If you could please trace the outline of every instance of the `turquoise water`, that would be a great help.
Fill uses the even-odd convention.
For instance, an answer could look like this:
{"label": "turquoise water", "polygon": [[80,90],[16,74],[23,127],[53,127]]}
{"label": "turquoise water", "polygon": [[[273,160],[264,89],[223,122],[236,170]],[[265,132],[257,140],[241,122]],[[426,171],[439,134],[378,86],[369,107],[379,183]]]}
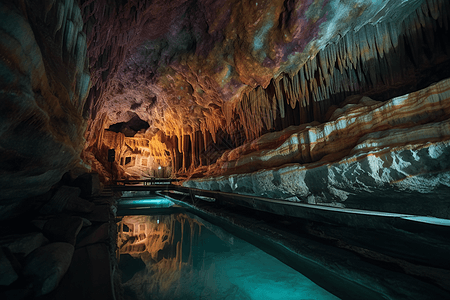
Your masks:
{"label": "turquoise water", "polygon": [[268,300],[331,299],[339,299],[317,285],[300,273],[256,247],[197,217],[186,213],[177,213],[166,215],[142,215],[124,216],[118,223],[119,234],[118,243],[119,265],[122,275],[125,299],[212,299],[264,299]]}

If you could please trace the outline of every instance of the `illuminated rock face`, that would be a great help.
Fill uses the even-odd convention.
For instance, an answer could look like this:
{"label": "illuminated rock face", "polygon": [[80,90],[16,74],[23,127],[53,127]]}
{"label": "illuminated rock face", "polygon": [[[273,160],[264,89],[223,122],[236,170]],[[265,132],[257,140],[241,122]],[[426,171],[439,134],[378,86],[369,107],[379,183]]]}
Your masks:
{"label": "illuminated rock face", "polygon": [[225,153],[207,172],[216,176],[186,181],[184,185],[190,187],[272,197],[318,204],[324,204],[333,206],[413,213],[449,218],[448,197],[450,190],[450,123],[450,80],[444,80],[425,89],[381,103],[364,97],[356,104],[348,104],[334,111],[329,122],[322,124],[309,124],[289,128],[279,133],[266,134],[250,143]]}
{"label": "illuminated rock face", "polygon": [[115,123],[128,121],[131,114],[136,114],[150,125],[149,132],[159,131],[175,146],[171,152],[175,172],[191,171],[195,167],[208,165],[225,150],[239,146],[268,132],[283,130],[292,125],[327,121],[326,113],[330,107],[341,104],[349,95],[360,94],[382,101],[420,89],[450,76],[450,45],[448,29],[448,1],[288,1],[180,1],[162,2],[129,1],[124,5],[111,2],[108,9],[103,9],[107,1],[84,1],[81,6],[88,31],[89,55],[92,68],[94,89],[90,93],[91,118],[86,135],[88,151],[99,160],[104,153],[98,150],[100,131]]}
{"label": "illuminated rock face", "polygon": [[93,155],[89,154],[84,157],[85,161],[100,174],[102,181],[110,180],[111,172],[111,165],[107,160],[107,155],[108,149],[115,149],[115,161],[113,168],[115,179],[125,178],[133,176],[137,178],[146,177],[169,177],[172,170],[172,163],[170,154],[173,148],[171,142],[166,140],[166,137],[159,132],[154,135],[140,133],[136,134],[132,137],[127,137],[122,133],[118,133],[111,131],[104,131],[100,140],[102,144],[99,147],[99,152],[104,155],[99,155],[98,159]]}
{"label": "illuminated rock face", "polygon": [[1,80],[0,123],[0,206],[0,219],[20,204],[17,200],[47,192],[51,186],[58,182],[63,174],[80,161],[79,156],[83,148],[86,121],[82,116],[82,111],[89,88],[90,77],[86,61],[86,41],[80,11],[76,2],[57,1],[0,1],[0,32],[1,36],[0,57]]}
{"label": "illuminated rock face", "polygon": [[[80,157],[107,182],[113,173],[119,177],[159,176],[154,169],[160,166],[174,174],[227,176],[252,172],[296,162],[296,168],[308,169],[309,164],[320,162],[334,163],[370,150],[356,150],[360,138],[382,139],[369,134],[379,132],[401,136],[408,130],[414,137],[403,140],[403,144],[420,144],[421,135],[433,135],[432,146],[445,141],[444,135],[431,134],[436,128],[424,112],[435,105],[413,103],[394,106],[399,115],[396,126],[378,121],[371,112],[388,106],[367,100],[384,101],[402,95],[410,95],[450,76],[449,2],[445,0],[383,1],[294,0],[290,1],[201,1],[87,0],[23,1],[15,4],[2,0],[2,91],[0,160],[2,196],[10,202],[47,192]],[[149,128],[134,135],[125,136],[104,130],[115,124],[137,117],[148,123]],[[438,117],[443,131],[449,113],[444,108],[429,114]],[[354,94],[367,97],[352,106],[343,106],[345,99]],[[347,120],[344,127],[340,122],[348,110],[359,115],[358,123]],[[109,147],[117,150],[116,160],[111,168],[105,156]],[[282,144],[293,134],[305,141]],[[397,147],[395,140],[381,139],[390,148]],[[249,154],[255,150],[266,151],[269,156]],[[287,190],[283,195],[308,195]],[[312,144],[315,129],[318,142]],[[259,159],[257,163],[247,160],[252,157]],[[369,115],[373,120],[362,120]]]}

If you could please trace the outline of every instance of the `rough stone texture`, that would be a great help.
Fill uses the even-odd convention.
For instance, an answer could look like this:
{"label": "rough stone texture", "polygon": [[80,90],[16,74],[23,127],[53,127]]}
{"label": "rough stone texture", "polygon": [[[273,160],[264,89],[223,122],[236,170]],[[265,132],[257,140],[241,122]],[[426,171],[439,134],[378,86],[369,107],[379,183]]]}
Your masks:
{"label": "rough stone texture", "polygon": [[93,211],[86,215],[86,218],[92,222],[100,222],[104,223],[109,222],[111,213],[111,210],[110,205],[95,205]]}
{"label": "rough stone texture", "polygon": [[69,199],[64,208],[65,210],[70,212],[87,213],[92,212],[94,209],[95,205],[91,202],[78,197],[74,197]]}
{"label": "rough stone texture", "polygon": [[[0,183],[3,193],[1,218],[8,218],[10,211],[23,209],[18,200],[48,191],[68,169],[79,165],[78,157],[83,148],[83,158],[105,182],[115,176],[157,176],[179,171],[190,172],[196,167],[210,165],[226,150],[251,141],[270,131],[282,131],[290,126],[325,120],[328,108],[338,105],[350,94],[363,94],[378,100],[383,100],[418,89],[448,76],[450,68],[448,22],[449,2],[444,0],[334,1],[237,1],[137,1],[90,0],[82,1],[30,1],[14,2],[3,0],[1,4],[3,16],[1,49],[3,74],[2,89],[4,93],[1,141],[2,156]],[[148,122],[141,132],[130,127],[126,139],[119,133],[104,133],[114,123],[123,122],[128,124],[132,119]],[[120,152],[111,170],[105,159],[107,148],[115,144],[119,146]],[[87,125],[86,144],[82,137]],[[89,91],[89,102],[84,103]],[[164,169],[159,174],[158,165]]]}
{"label": "rough stone texture", "polygon": [[75,179],[73,184],[81,189],[81,197],[85,198],[88,197],[97,196],[101,193],[100,186],[99,174],[95,173],[86,173],[88,174],[83,174],[79,176]]}
{"label": "rough stone texture", "polygon": [[[111,25],[111,35],[116,34],[116,40],[99,42],[89,47],[90,58],[107,69],[105,78],[111,78],[117,72],[117,81],[107,83],[99,74],[92,79],[96,85],[122,91],[121,102],[114,105],[114,99],[105,104],[106,110],[114,107],[114,112],[121,110],[123,114],[111,115],[113,123],[129,120],[125,112],[130,111],[150,120],[144,112],[147,108],[155,109],[153,116],[163,117],[156,109],[160,99],[176,106],[176,111],[166,111],[172,120],[164,122],[166,133],[184,127],[177,123],[184,120],[195,127],[195,118],[204,118],[204,109],[210,115],[224,116],[210,104],[222,106],[223,102],[238,98],[246,88],[267,87],[272,79],[284,72],[294,74],[310,57],[314,57],[318,51],[353,29],[357,30],[369,23],[374,24],[381,21],[394,21],[398,24],[424,1],[411,1],[407,3],[391,0],[386,7],[382,2],[360,3],[356,1],[343,2],[331,0],[322,3],[310,1],[305,2],[263,1],[258,2],[229,0],[214,3],[202,1],[187,3],[183,1],[171,1],[171,6],[159,1],[152,3],[151,9],[146,10],[149,4],[136,5],[129,3],[118,8],[116,13],[101,16],[99,9],[104,3],[96,2],[91,12],[100,20],[93,24],[94,31],[88,36],[88,40],[95,38],[95,30]],[[131,36],[125,33],[125,24],[111,24],[113,17],[128,19],[133,18],[136,24],[134,30],[143,32],[143,36]],[[100,62],[100,55],[112,58],[123,64],[123,69],[113,65],[112,61]],[[124,57],[120,49],[133,48],[132,57]],[[133,12],[136,8],[146,12],[135,16]],[[148,37],[144,32],[144,26],[152,32]],[[108,49],[115,49],[116,55],[108,53]],[[132,83],[131,75],[138,81],[138,85]],[[394,13],[400,6],[402,10],[401,14]],[[219,126],[220,120],[209,120]],[[140,94],[140,98],[130,99]]]}
{"label": "rough stone texture", "polygon": [[[148,168],[164,167],[168,170],[192,173],[195,167],[202,166],[196,175],[213,174],[222,176],[189,182],[198,187],[209,188],[343,206],[448,216],[448,99],[438,99],[439,105],[431,105],[437,94],[433,93],[424,104],[402,105],[408,98],[389,102],[394,108],[367,99],[341,106],[346,96],[358,94],[382,101],[421,89],[450,75],[449,0],[341,1],[337,0],[241,1],[177,0],[173,1],[113,0],[0,0],[1,33],[0,56],[0,219],[10,218],[20,212],[39,195],[49,191],[69,169],[80,165],[79,156],[83,149],[83,159],[106,180],[119,176],[158,176],[158,172],[148,172]],[[294,132],[293,140],[269,141],[266,147],[259,143],[256,156],[253,149],[239,148],[222,156],[223,152],[259,138],[268,132],[279,131],[274,135],[292,137],[291,128]],[[92,209],[77,196],[66,200],[60,198],[46,213],[54,213],[66,209],[87,212]],[[121,133],[105,132],[113,123],[128,122],[137,118],[149,123],[140,131],[129,126]],[[109,209],[99,205],[88,216],[92,222],[107,222],[111,215]],[[106,160],[106,152],[110,146],[119,147],[117,159],[111,169]],[[378,115],[363,112],[380,108]],[[388,115],[398,110],[398,119]],[[217,164],[207,168],[221,156]]]}
{"label": "rough stone texture", "polygon": [[56,192],[50,200],[50,201],[43,206],[40,211],[41,214],[56,214],[62,212],[65,208],[68,203],[72,202],[76,202],[79,198],[81,190],[76,187],[65,186],[61,186]]}
{"label": "rough stone texture", "polygon": [[348,155],[391,147],[424,142],[430,142],[448,139],[450,135],[449,123],[446,119],[450,112],[450,80],[444,80],[425,89],[384,102],[375,101],[363,96],[357,104],[348,104],[341,108],[335,110],[328,122],[321,124],[317,122],[296,127],[292,126],[281,132],[271,133],[242,146],[225,152],[215,165],[210,166],[209,173],[215,175],[247,172],[265,168],[275,167],[288,163],[294,162],[303,164],[320,161],[324,162],[337,160]]}
{"label": "rough stone texture", "polygon": [[39,247],[49,242],[48,241],[41,232],[33,232],[26,234],[18,234],[6,236],[0,238],[0,246],[8,248],[11,252],[24,255],[27,255]]}
{"label": "rough stone texture", "polygon": [[38,296],[47,294],[56,288],[68,269],[70,265],[74,251],[73,244],[57,242],[39,248],[26,257],[26,260],[24,266],[24,275],[30,278],[36,295]]}
{"label": "rough stone texture", "polygon": [[48,239],[53,242],[65,242],[70,244],[75,245],[76,239],[78,234],[83,226],[83,221],[82,217],[61,215],[56,218],[50,220],[44,225],[43,232]]}
{"label": "rough stone texture", "polygon": [[329,122],[322,124],[312,124],[289,128],[279,134],[268,134],[251,143],[225,153],[208,171],[215,176],[187,181],[183,185],[197,188],[281,198],[296,197],[308,203],[325,204],[347,207],[402,212],[450,218],[450,211],[448,207],[448,194],[450,190],[450,122],[446,119],[450,112],[450,80],[444,80],[423,90],[382,103],[378,103],[364,98],[357,104],[348,104],[341,109],[335,111]]}
{"label": "rough stone texture", "polygon": [[77,3],[72,1],[61,19],[54,14],[64,1],[45,1],[46,5],[42,5],[41,1],[0,1],[0,16],[2,20],[0,27],[1,39],[0,52],[1,56],[0,65],[2,71],[0,88],[1,92],[0,123],[0,187],[2,191],[0,205],[20,204],[21,199],[45,193],[78,161],[83,145],[83,136],[85,121],[81,115],[89,84],[89,76],[85,62],[86,45],[84,33],[79,33],[83,26]]}
{"label": "rough stone texture", "polygon": [[4,249],[0,248],[0,271],[1,269],[0,276],[0,285],[5,286],[9,285],[15,281],[19,277],[10,260],[10,257],[5,253]]}
{"label": "rough stone texture", "polygon": [[[151,172],[144,172],[139,168],[153,168],[147,156],[158,158],[155,143],[146,144],[158,135],[162,136],[168,150],[164,157],[174,172],[191,172],[193,167],[209,165],[226,150],[259,137],[266,132],[285,129],[290,126],[325,120],[327,109],[340,103],[351,94],[364,94],[376,100],[384,100],[413,91],[450,76],[450,43],[448,30],[449,4],[446,0],[388,1],[234,1],[171,1],[169,6],[165,1],[142,2],[132,1],[121,3],[104,0],[100,1],[87,1],[82,5],[91,17],[85,19],[92,32],[88,33],[89,46],[88,53],[96,71],[93,81],[95,88],[90,95],[91,118],[86,135],[87,145],[83,158],[106,179],[111,178],[109,165],[105,160],[107,148],[111,140],[126,139],[122,134],[112,138],[110,133],[104,132],[110,125],[129,122],[137,116],[148,123],[149,128],[134,137],[132,143],[118,143],[121,148],[113,169],[117,176],[124,172],[128,176],[156,176]],[[107,30],[109,39],[99,40],[98,36]],[[121,162],[127,157],[131,158],[131,165]],[[106,1],[110,4],[109,9],[102,10]]]}
{"label": "rough stone texture", "polygon": [[148,177],[165,177],[169,176],[172,170],[170,154],[172,150],[176,145],[161,132],[154,134],[150,132],[136,134],[132,137],[127,137],[121,132],[117,133],[112,131],[104,131],[102,134],[101,144],[99,156],[95,157],[92,154],[85,157],[86,162],[92,165],[98,170],[103,181],[108,177],[111,170],[111,164],[106,161],[108,149],[115,148],[116,156],[116,164],[113,165],[113,169],[116,179],[132,175],[139,179],[141,176]]}

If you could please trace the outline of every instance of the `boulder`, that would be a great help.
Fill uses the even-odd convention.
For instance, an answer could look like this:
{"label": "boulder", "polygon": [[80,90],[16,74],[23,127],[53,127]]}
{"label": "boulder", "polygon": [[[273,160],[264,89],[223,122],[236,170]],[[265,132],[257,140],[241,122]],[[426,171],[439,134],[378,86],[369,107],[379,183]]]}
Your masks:
{"label": "boulder", "polygon": [[16,234],[7,236],[0,238],[0,246],[8,248],[12,253],[22,254],[22,255],[26,256],[37,248],[49,242],[48,241],[41,232],[33,232],[32,233],[22,234]]}
{"label": "boulder", "polygon": [[32,219],[31,224],[34,226],[38,229],[42,231],[45,225],[45,223],[49,220],[39,219],[35,219],[37,220],[33,220]]}
{"label": "boulder", "polygon": [[91,167],[90,166],[85,164],[83,161],[80,161],[74,168],[70,169],[67,173],[70,178],[71,183],[73,184],[73,183],[78,177],[91,171]]}
{"label": "boulder", "polygon": [[7,286],[17,280],[19,276],[18,275],[13,265],[15,263],[13,263],[11,258],[14,258],[7,248],[0,248],[0,285]]}
{"label": "boulder", "polygon": [[81,192],[80,188],[75,187],[65,186],[61,186],[56,192],[50,200],[40,209],[40,213],[45,215],[52,214],[56,214],[62,212],[66,206],[68,202],[72,202],[77,199],[78,199]]}
{"label": "boulder", "polygon": [[92,222],[99,222],[104,223],[109,222],[111,213],[111,210],[109,205],[96,205],[91,213],[85,217],[88,219]]}
{"label": "boulder", "polygon": [[56,242],[66,242],[75,245],[77,236],[83,226],[83,218],[76,216],[63,216],[63,215],[56,218],[47,221],[43,228],[43,232],[51,241]]}
{"label": "boulder", "polygon": [[72,212],[85,213],[89,213],[93,211],[95,206],[95,204],[84,199],[77,197],[73,197],[75,198],[70,198],[67,202],[64,208],[64,210]]}
{"label": "boulder", "polygon": [[83,227],[88,227],[92,225],[92,222],[86,218],[82,218],[83,222]]}
{"label": "boulder", "polygon": [[81,190],[81,197],[86,198],[97,196],[99,195],[101,191],[101,187],[100,183],[99,174],[95,173],[86,173],[77,177],[74,182],[74,185],[80,188]]}
{"label": "boulder", "polygon": [[110,263],[110,256],[109,247],[103,242],[98,244],[91,244],[75,250],[71,264],[66,274],[60,283],[59,287],[51,295],[53,299],[75,300],[84,299],[107,300],[115,299],[113,283],[111,279],[113,275]]}
{"label": "boulder", "polygon": [[74,246],[68,243],[56,242],[39,248],[29,254],[26,258],[24,266],[24,275],[31,281],[36,296],[46,295],[55,289],[67,271],[70,265],[74,251]]}
{"label": "boulder", "polygon": [[47,202],[51,199],[53,193],[50,190],[40,195],[35,196],[26,198],[19,201],[10,201],[2,204],[3,191],[2,187],[2,193],[0,196],[0,220],[9,220],[19,218],[23,215],[29,213],[33,213],[37,210],[39,210],[42,205]]}

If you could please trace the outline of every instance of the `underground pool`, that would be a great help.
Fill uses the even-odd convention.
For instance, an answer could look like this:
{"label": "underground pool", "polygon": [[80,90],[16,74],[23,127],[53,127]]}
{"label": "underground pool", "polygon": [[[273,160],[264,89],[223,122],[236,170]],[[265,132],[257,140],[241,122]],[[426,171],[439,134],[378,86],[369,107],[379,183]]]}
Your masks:
{"label": "underground pool", "polygon": [[251,244],[229,233],[220,227],[211,224],[197,216],[185,211],[168,200],[160,199],[152,200],[124,200],[119,208],[117,247],[117,255],[125,299],[181,299],[185,300],[194,299],[281,299],[285,300],[314,299],[340,299],[289,266]]}

